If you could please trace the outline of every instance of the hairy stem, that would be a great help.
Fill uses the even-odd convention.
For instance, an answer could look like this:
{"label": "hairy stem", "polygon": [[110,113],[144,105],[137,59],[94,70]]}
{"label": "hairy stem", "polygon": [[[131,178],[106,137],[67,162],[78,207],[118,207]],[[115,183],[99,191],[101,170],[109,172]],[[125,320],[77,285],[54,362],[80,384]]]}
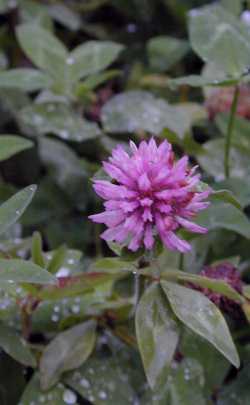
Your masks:
{"label": "hairy stem", "polygon": [[237,84],[235,87],[232,105],[231,106],[229,121],[227,131],[225,144],[224,165],[224,173],[226,178],[229,178],[230,174],[230,166],[229,161],[230,155],[230,151],[232,140],[233,131],[238,100],[239,92],[239,88]]}

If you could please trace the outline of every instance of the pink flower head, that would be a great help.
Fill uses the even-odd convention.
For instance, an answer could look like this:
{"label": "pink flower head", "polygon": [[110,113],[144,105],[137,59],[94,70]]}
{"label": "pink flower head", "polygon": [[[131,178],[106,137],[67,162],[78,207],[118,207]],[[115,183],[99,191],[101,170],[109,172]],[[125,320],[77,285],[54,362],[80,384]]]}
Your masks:
{"label": "pink flower head", "polygon": [[190,221],[199,211],[205,209],[210,203],[202,201],[209,196],[210,190],[201,192],[196,189],[201,177],[195,173],[196,167],[190,170],[188,166],[188,157],[184,157],[177,162],[174,162],[174,155],[171,145],[165,140],[157,147],[155,140],[151,138],[150,142],[142,141],[138,148],[131,140],[130,145],[131,151],[130,155],[119,145],[114,149],[108,162],[103,162],[104,171],[115,181],[98,180],[94,181],[94,188],[97,194],[105,200],[105,212],[88,217],[98,223],[103,223],[109,228],[100,236],[107,241],[113,241],[126,244],[130,250],[137,251],[143,244],[146,249],[152,249],[154,242],[154,235],[158,234],[164,244],[168,249],[183,252],[189,251],[191,247],[187,241],[180,239],[175,232],[181,227],[195,233],[206,233],[206,229]]}

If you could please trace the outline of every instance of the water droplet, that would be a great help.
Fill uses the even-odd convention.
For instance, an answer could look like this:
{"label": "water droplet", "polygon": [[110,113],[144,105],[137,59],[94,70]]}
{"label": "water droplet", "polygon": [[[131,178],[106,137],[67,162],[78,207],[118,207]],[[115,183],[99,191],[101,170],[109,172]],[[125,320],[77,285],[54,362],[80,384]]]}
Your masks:
{"label": "water droplet", "polygon": [[75,262],[76,261],[72,258],[68,259],[68,261],[69,264],[74,264]]}
{"label": "water droplet", "polygon": [[15,0],[9,0],[8,2],[8,6],[9,8],[13,8],[17,7],[17,1]]}
{"label": "water droplet", "polygon": [[57,314],[53,314],[51,318],[52,321],[54,322],[58,322],[59,320],[59,316]]}
{"label": "water droplet", "polygon": [[137,27],[136,24],[132,23],[129,23],[127,26],[127,32],[131,33],[135,33],[137,31]]}
{"label": "water droplet", "polygon": [[54,312],[60,312],[60,307],[57,305],[53,308]]}
{"label": "water droplet", "polygon": [[69,65],[73,65],[75,63],[75,59],[73,57],[69,57],[66,59],[66,63]]}
{"label": "water droplet", "polygon": [[244,11],[241,15],[241,19],[246,25],[250,25],[250,11],[248,10]]}
{"label": "water droplet", "polygon": [[16,215],[20,216],[19,215],[21,214],[20,210],[16,210],[15,214],[16,212]]}
{"label": "water droplet", "polygon": [[65,267],[63,267],[59,269],[56,274],[57,277],[65,277],[69,276],[70,272],[70,269]]}
{"label": "water droplet", "polygon": [[59,133],[60,137],[64,139],[68,139],[69,137],[69,133],[65,130],[61,130]]}
{"label": "water droplet", "polygon": [[66,404],[75,404],[77,399],[77,398],[74,392],[70,390],[65,390],[63,394],[63,399]]}
{"label": "water droplet", "polygon": [[98,395],[100,399],[104,399],[103,400],[107,399],[107,393],[104,391],[100,391]]}
{"label": "water droplet", "polygon": [[73,305],[71,309],[73,310],[71,311],[75,314],[78,314],[80,311],[80,306],[78,305]]}
{"label": "water droplet", "polygon": [[87,389],[90,387],[90,382],[85,378],[81,378],[80,383],[81,386]]}

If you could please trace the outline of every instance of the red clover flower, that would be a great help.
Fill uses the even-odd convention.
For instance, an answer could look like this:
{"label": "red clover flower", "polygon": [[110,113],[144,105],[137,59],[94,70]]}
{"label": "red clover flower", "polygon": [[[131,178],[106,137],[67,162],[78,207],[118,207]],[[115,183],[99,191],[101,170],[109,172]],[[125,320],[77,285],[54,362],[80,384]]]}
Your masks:
{"label": "red clover flower", "polygon": [[208,207],[209,203],[202,201],[208,197],[210,190],[200,192],[197,187],[200,180],[200,175],[195,173],[197,166],[190,169],[188,165],[188,157],[185,156],[175,163],[171,145],[165,140],[158,146],[153,138],[148,142],[142,141],[138,148],[131,140],[130,145],[131,151],[130,155],[119,145],[113,151],[109,161],[103,162],[103,167],[106,173],[112,178],[113,182],[102,180],[95,180],[94,187],[97,194],[105,200],[105,211],[88,217],[96,223],[103,223],[109,228],[100,236],[107,241],[113,241],[126,244],[130,250],[135,251],[144,245],[146,249],[152,249],[154,242],[154,237],[158,234],[163,243],[168,249],[187,253],[191,248],[190,244],[176,235],[176,231],[182,227],[192,232],[199,233],[206,233],[207,229],[190,221],[198,212]]}

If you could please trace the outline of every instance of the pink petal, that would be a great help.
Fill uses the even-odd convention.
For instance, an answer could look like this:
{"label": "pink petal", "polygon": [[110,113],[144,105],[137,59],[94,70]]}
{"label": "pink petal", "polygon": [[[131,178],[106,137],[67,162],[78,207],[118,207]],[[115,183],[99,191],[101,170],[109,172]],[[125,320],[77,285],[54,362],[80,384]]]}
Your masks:
{"label": "pink petal", "polygon": [[153,236],[152,227],[150,224],[147,224],[145,229],[144,240],[144,244],[147,249],[152,249],[152,248],[154,244],[154,240]]}
{"label": "pink petal", "polygon": [[116,180],[122,184],[126,185],[133,188],[135,186],[135,182],[125,174],[124,173],[123,171],[114,165],[112,164],[107,162],[103,162],[103,167],[106,173],[112,178]]}
{"label": "pink petal", "polygon": [[195,233],[207,233],[207,229],[194,223],[189,221],[184,218],[178,216],[176,218],[178,222],[178,223],[188,230]]}
{"label": "pink petal", "polygon": [[144,222],[150,221],[151,223],[153,219],[152,213],[150,208],[145,208],[143,212],[143,213],[142,217]]}
{"label": "pink petal", "polygon": [[121,223],[125,218],[125,216],[122,210],[115,210],[113,211],[105,211],[105,212],[89,216],[90,219],[94,222],[99,223],[103,223],[108,226],[111,227],[113,227]]}
{"label": "pink petal", "polygon": [[145,173],[141,175],[138,180],[138,185],[140,189],[140,190],[145,191],[146,191],[150,190],[151,186],[151,183],[146,173]]}
{"label": "pink petal", "polygon": [[176,234],[172,232],[168,232],[162,237],[162,234],[161,237],[165,245],[171,250],[178,250],[183,253],[185,253],[191,250],[191,245],[187,242],[181,239],[175,235]]}

